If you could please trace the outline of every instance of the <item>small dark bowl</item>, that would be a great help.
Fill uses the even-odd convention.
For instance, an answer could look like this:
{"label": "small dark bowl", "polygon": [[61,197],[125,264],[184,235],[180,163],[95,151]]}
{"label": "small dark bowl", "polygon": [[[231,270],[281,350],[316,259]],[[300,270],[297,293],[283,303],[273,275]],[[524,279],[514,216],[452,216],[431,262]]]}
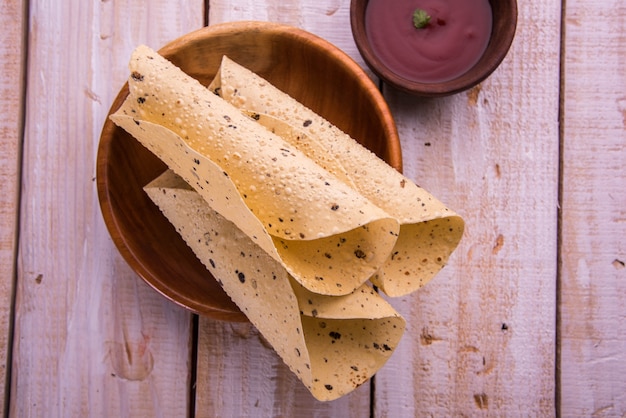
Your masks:
{"label": "small dark bowl", "polygon": [[373,72],[384,81],[397,89],[416,96],[437,97],[455,94],[473,87],[488,77],[500,64],[508,52],[514,38],[517,22],[517,0],[490,0],[493,21],[491,35],[487,48],[477,63],[465,73],[458,77],[448,81],[429,83],[419,82],[401,77],[388,68],[373,51],[366,33],[365,16],[369,0],[351,0],[351,28],[357,47],[366,63]]}
{"label": "small dark bowl", "polygon": [[[185,35],[164,46],[159,52],[201,83],[208,85],[215,75],[224,55],[249,68],[338,126],[398,170],[402,171],[402,158],[399,138],[390,110],[376,86],[362,68],[347,55],[325,40],[298,28],[267,22],[230,22],[210,26]],[[221,320],[246,321],[245,317],[144,192],[143,187],[166,169],[166,165],[107,117],[102,130],[97,158],[97,181],[98,195],[105,223],[117,248],[133,270],[157,291],[178,304],[199,314]],[[128,86],[124,85],[112,105],[109,114],[117,110],[128,95]]]}

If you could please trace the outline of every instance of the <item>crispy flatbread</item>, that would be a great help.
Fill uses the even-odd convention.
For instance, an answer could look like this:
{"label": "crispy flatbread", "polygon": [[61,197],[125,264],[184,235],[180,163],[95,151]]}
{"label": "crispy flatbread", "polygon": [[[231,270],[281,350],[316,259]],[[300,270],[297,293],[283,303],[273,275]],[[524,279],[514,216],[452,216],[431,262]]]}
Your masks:
{"label": "crispy flatbread", "polygon": [[265,115],[288,124],[303,133],[303,137],[314,141],[329,152],[331,157],[340,163],[350,180],[347,184],[398,220],[401,226],[398,240],[380,272],[372,281],[389,296],[401,296],[412,292],[430,281],[446,263],[450,255],[457,246],[463,234],[464,220],[425,190],[387,164],[348,135],[317,114],[251,71],[224,57],[219,70],[209,88],[234,106],[249,114]]}
{"label": "crispy flatbread", "polygon": [[[346,174],[341,165],[335,168],[336,175],[318,163],[336,166],[335,157],[312,159],[283,138],[258,124],[145,45],[134,51],[130,62],[129,95],[119,110],[111,116],[112,121],[130,133],[161,159],[197,191],[212,208],[231,221],[275,260],[279,261],[298,282],[311,291],[329,295],[343,295],[353,292],[378,271],[390,254],[399,233],[399,222],[345,182]],[[319,156],[324,145],[314,145]]]}
{"label": "crispy flatbread", "polygon": [[366,284],[347,296],[326,296],[313,293],[303,287],[291,277],[281,263],[268,255],[234,224],[212,209],[205,200],[180,177],[169,170],[145,187],[146,192],[175,227],[197,256],[290,368],[317,399],[324,401],[336,399],[348,393],[369,379],[389,358],[398,344],[405,327],[405,321],[390,305]]}

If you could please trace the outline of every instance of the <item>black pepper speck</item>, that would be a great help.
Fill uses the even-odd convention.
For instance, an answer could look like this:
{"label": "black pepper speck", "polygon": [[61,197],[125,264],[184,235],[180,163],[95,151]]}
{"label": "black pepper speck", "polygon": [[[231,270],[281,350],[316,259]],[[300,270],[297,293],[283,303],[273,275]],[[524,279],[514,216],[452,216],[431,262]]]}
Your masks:
{"label": "black pepper speck", "polygon": [[143,81],[144,77],[142,74],[136,71],[133,71],[131,74],[132,79],[136,81]]}

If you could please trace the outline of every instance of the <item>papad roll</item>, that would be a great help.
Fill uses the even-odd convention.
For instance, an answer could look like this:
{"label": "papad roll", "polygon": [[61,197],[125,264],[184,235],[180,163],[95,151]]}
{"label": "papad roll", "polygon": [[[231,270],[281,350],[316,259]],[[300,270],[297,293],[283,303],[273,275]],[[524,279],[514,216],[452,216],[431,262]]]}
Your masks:
{"label": "papad roll", "polygon": [[233,300],[272,346],[282,359],[317,399],[325,401],[336,399],[348,393],[369,379],[389,358],[399,342],[405,327],[405,321],[390,305],[366,284],[347,296],[324,296],[310,292],[292,279],[283,266],[264,251],[232,223],[213,210],[203,198],[182,179],[169,170],[145,187],[147,193]]}
{"label": "papad roll", "polygon": [[136,49],[130,61],[129,96],[111,119],[134,136],[202,195],[212,208],[231,221],[265,251],[282,264],[293,277],[307,289],[321,294],[342,295],[352,292],[377,272],[392,250],[399,231],[399,222],[284,139],[259,125],[148,47],[142,46]]}
{"label": "papad roll", "polygon": [[220,69],[209,88],[227,101],[248,114],[266,115],[291,125],[329,151],[332,157],[342,165],[356,190],[398,220],[401,226],[399,237],[382,270],[372,281],[389,296],[399,296],[407,294],[422,286],[435,276],[446,263],[449,257],[460,241],[464,228],[463,219],[430,194],[387,164],[340,129],[251,71],[224,57]]}

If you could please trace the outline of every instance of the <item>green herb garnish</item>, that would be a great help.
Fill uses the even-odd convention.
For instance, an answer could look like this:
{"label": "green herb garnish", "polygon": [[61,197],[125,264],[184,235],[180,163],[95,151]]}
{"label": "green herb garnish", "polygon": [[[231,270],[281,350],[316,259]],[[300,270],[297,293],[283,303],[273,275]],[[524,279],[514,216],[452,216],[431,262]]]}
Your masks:
{"label": "green herb garnish", "polygon": [[414,25],[416,29],[421,29],[425,27],[429,24],[431,17],[432,16],[428,15],[426,11],[421,9],[416,9],[413,13],[413,25]]}

